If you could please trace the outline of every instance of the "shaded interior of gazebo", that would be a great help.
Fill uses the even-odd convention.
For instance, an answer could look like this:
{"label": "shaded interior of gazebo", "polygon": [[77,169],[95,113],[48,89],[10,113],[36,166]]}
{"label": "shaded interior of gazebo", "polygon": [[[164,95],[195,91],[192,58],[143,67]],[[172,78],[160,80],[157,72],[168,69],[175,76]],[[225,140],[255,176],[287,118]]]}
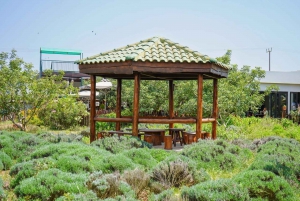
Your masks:
{"label": "shaded interior of gazebo", "polygon": [[[132,136],[138,136],[138,123],[150,123],[169,124],[169,128],[173,128],[174,123],[196,123],[196,137],[198,140],[201,136],[202,123],[212,123],[212,138],[216,139],[218,100],[218,79],[227,77],[229,68],[223,64],[214,59],[173,42],[167,39],[158,37],[154,37],[134,44],[103,53],[78,61],[80,72],[86,74],[90,75],[91,82],[90,113],[90,142],[94,141],[96,137],[95,125],[96,121],[109,122],[116,122],[116,130],[120,130],[121,123],[132,123]],[[140,86],[141,80],[167,80],[169,83],[169,107],[168,116],[164,118],[139,116],[139,104]],[[197,109],[197,113],[196,117],[174,117],[173,81],[176,80],[197,80]],[[108,78],[117,79],[116,118],[105,118],[96,116],[95,102],[96,98],[96,76]],[[121,107],[122,99],[121,95],[122,87],[122,80],[129,79],[134,80],[133,113],[132,117],[121,117]],[[203,119],[202,103],[203,79],[213,79],[213,110],[212,117]]]}

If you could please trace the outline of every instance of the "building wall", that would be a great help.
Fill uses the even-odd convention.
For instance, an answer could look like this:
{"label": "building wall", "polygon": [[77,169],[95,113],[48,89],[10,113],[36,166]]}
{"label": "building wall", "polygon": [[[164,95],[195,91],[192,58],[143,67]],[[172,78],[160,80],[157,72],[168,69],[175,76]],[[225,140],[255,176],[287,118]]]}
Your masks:
{"label": "building wall", "polygon": [[287,113],[288,111],[288,114],[292,107],[291,104],[291,92],[296,92],[300,93],[300,71],[286,72],[267,71],[266,74],[265,79],[264,77],[261,81],[260,88],[261,91],[265,91],[267,87],[271,86],[273,83],[273,85],[277,85],[279,88],[278,92],[286,92],[288,93],[287,100]]}

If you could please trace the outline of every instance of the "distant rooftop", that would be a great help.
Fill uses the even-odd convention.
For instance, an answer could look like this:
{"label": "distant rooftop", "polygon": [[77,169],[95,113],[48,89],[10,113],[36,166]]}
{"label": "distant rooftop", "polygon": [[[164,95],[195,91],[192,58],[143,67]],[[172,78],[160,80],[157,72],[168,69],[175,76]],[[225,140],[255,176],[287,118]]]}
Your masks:
{"label": "distant rooftop", "polygon": [[81,55],[82,53],[82,51],[78,50],[68,50],[64,49],[48,48],[40,48],[40,53],[45,54],[56,54],[71,55]]}
{"label": "distant rooftop", "polygon": [[288,72],[280,71],[266,71],[266,75],[265,78],[261,79],[260,83],[264,83],[279,84],[300,84],[300,71],[292,71]]}

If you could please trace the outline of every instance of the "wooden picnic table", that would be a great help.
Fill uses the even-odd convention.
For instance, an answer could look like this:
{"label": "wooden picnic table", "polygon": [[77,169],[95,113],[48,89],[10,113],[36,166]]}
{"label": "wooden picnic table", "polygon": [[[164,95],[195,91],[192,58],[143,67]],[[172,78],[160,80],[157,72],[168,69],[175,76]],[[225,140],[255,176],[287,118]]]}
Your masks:
{"label": "wooden picnic table", "polygon": [[152,141],[153,146],[160,145],[161,145],[164,138],[165,132],[165,130],[163,129],[142,129],[138,131],[145,133],[145,135],[151,135]]}

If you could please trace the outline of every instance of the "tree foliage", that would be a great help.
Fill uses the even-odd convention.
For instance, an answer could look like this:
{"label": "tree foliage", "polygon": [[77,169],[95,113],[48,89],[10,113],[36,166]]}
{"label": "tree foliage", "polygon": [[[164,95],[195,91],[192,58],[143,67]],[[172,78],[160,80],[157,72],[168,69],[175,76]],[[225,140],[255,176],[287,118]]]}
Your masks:
{"label": "tree foliage", "polygon": [[76,101],[75,97],[70,96],[66,96],[66,97],[59,98],[51,101],[43,108],[39,111],[38,116],[39,118],[43,120],[43,124],[47,126],[49,126],[54,129],[65,129],[76,126],[79,124],[82,119],[82,117],[88,115],[88,111],[87,113],[85,103]]}
{"label": "tree foliage", "polygon": [[0,53],[0,115],[8,117],[10,121],[12,121],[14,125],[18,127],[22,130],[26,130],[26,126],[32,118],[36,115],[39,110],[47,105],[53,100],[65,94],[69,94],[75,91],[75,89],[67,84],[68,83],[62,81],[63,75],[63,71],[56,75],[55,75],[50,71],[44,71],[44,77],[38,79],[38,73],[33,68],[32,64],[24,62],[23,60],[16,55],[16,51],[12,49],[11,53],[6,53],[4,52]]}

